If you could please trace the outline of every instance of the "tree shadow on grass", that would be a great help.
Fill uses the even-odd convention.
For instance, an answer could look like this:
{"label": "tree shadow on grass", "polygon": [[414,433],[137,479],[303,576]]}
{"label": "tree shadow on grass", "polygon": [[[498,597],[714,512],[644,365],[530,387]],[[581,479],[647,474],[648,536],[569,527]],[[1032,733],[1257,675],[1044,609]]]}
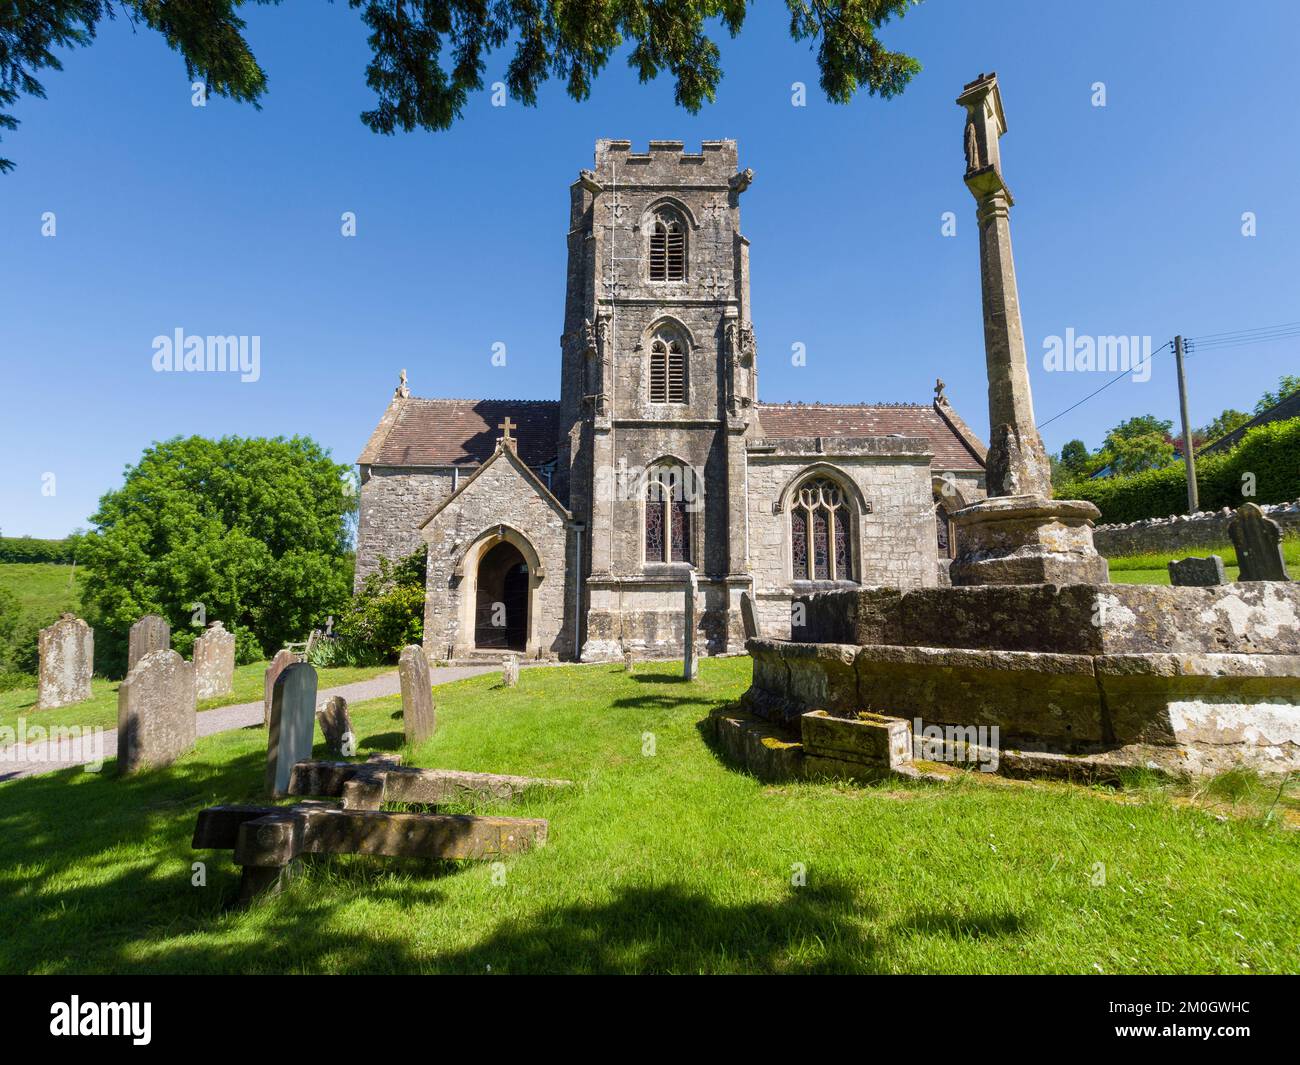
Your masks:
{"label": "tree shadow on grass", "polygon": [[981,939],[1020,935],[1030,926],[1021,916],[1010,912],[963,914],[931,911],[919,913],[897,926],[898,930],[944,935],[957,940]]}
{"label": "tree shadow on grass", "polygon": [[606,973],[658,973],[754,971],[776,973],[871,972],[879,945],[858,923],[872,912],[848,882],[833,882],[792,889],[779,902],[726,904],[677,884],[649,887],[629,886],[619,889],[612,900],[599,905],[579,904],[545,911],[524,925],[506,925],[471,948],[438,958],[439,971],[514,973],[583,972]]}

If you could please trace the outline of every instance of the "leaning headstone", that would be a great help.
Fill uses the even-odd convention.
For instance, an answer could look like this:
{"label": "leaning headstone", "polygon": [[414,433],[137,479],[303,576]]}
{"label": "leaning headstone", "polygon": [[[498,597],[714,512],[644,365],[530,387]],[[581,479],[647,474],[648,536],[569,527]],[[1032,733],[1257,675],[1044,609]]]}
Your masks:
{"label": "leaning headstone", "polygon": [[755,603],[751,594],[747,591],[742,591],[740,600],[742,621],[745,638],[749,639],[759,637],[760,631]]}
{"label": "leaning headstone", "polygon": [[698,583],[694,570],[688,573],[688,579],[684,594],[684,630],[683,653],[683,675],[686,680],[694,680],[698,674],[698,658],[696,648],[696,598],[698,590]]}
{"label": "leaning headstone", "polygon": [[433,734],[436,724],[428,662],[422,649],[414,645],[409,645],[402,650],[399,660],[399,672],[405,739],[408,744],[419,744]]}
{"label": "leaning headstone", "polygon": [[507,656],[504,660],[502,674],[502,684],[506,687],[514,687],[518,684],[519,678],[519,662],[517,658],[513,656]]}
{"label": "leaning headstone", "polygon": [[1223,558],[1213,554],[1207,557],[1191,557],[1167,562],[1171,586],[1211,586],[1227,584]]}
{"label": "leaning headstone", "polygon": [[232,691],[235,653],[235,635],[225,630],[221,621],[213,621],[206,632],[194,642],[193,657],[196,673],[197,696],[200,700],[227,694]]}
{"label": "leaning headstone", "polygon": [[297,762],[310,759],[312,754],[317,686],[316,670],[307,663],[295,662],[285,668],[276,679],[273,688],[272,710],[268,730],[266,789],[274,796],[286,794],[292,769]]}
{"label": "leaning headstone", "polygon": [[145,655],[155,651],[170,648],[170,625],[166,619],[154,614],[149,614],[140,618],[129,630],[128,659],[128,673]]}
{"label": "leaning headstone", "polygon": [[117,730],[118,772],[123,775],[170,764],[195,745],[197,724],[195,667],[174,650],[165,648],[146,653],[128,673],[119,688]]}
{"label": "leaning headstone", "polygon": [[354,736],[346,699],[338,694],[328,699],[316,712],[326,744],[332,753],[343,755],[354,753],[343,750],[348,738]]}
{"label": "leaning headstone", "polygon": [[93,629],[83,620],[65,612],[57,622],[39,632],[39,673],[37,709],[49,709],[77,703],[90,698],[94,648]]}
{"label": "leaning headstone", "polygon": [[1238,581],[1285,581],[1290,579],[1286,569],[1281,544],[1281,527],[1277,522],[1267,517],[1256,503],[1247,503],[1238,508],[1228,527],[1229,535],[1236,550],[1240,570]]}
{"label": "leaning headstone", "polygon": [[270,720],[273,691],[275,680],[286,667],[298,660],[297,656],[287,649],[281,649],[274,656],[264,675],[264,724],[269,726]]}

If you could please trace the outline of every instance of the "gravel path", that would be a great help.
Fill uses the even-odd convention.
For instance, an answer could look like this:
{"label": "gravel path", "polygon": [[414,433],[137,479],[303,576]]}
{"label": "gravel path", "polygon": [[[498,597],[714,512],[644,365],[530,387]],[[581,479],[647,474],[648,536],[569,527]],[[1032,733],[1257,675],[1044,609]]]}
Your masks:
{"label": "gravel path", "polygon": [[[102,746],[86,741],[84,751],[79,740],[64,740],[52,745],[30,744],[19,759],[14,757],[17,752],[11,747],[0,749],[0,782],[54,771],[113,757],[117,754],[117,729],[107,729],[102,733]],[[231,705],[197,713],[197,735],[201,737],[262,723],[264,718],[263,701],[258,701]],[[395,670],[370,679],[323,690],[317,694],[320,701],[341,694],[350,704],[398,693],[400,689],[398,674]],[[436,668],[430,671],[434,686],[498,670],[500,666],[491,665]]]}

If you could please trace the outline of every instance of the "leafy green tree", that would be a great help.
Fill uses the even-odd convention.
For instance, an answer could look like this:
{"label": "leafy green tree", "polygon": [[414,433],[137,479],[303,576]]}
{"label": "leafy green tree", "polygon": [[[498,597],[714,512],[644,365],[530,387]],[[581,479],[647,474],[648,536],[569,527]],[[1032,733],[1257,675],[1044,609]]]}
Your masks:
{"label": "leafy green tree", "polygon": [[1198,435],[1203,438],[1206,443],[1212,443],[1227,435],[1251,420],[1252,415],[1234,409],[1228,408],[1223,411],[1214,419],[1201,429],[1193,434],[1194,438]]}
{"label": "leafy green tree", "polygon": [[1083,440],[1076,439],[1067,442],[1061,449],[1060,462],[1064,470],[1072,477],[1080,477],[1085,476],[1093,469],[1094,459]]}
{"label": "leafy green tree", "polygon": [[1175,451],[1173,444],[1164,433],[1146,433],[1126,436],[1108,436],[1102,450],[1105,463],[1115,475],[1128,475],[1161,468],[1173,462]]}
{"label": "leafy green tree", "polygon": [[1155,435],[1167,437],[1172,430],[1173,424],[1171,420],[1162,420],[1150,415],[1131,417],[1118,424],[1107,434],[1105,446],[1109,446],[1112,441]]}
{"label": "leafy green tree", "polygon": [[1263,413],[1296,392],[1300,390],[1300,377],[1288,374],[1280,376],[1277,391],[1266,391],[1256,405],[1254,411],[1257,415]]}
{"label": "leafy green tree", "polygon": [[[742,30],[749,0],[418,0],[348,0],[368,29],[371,54],[365,80],[378,99],[360,118],[374,132],[448,129],[462,115],[470,93],[483,89],[487,56],[513,45],[504,81],[511,97],[529,106],[536,105],[540,86],[552,77],[563,79],[569,96],[581,102],[589,96],[592,80],[622,46],[631,45],[627,62],[644,83],[666,70],[674,76],[676,102],[693,113],[714,98],[722,73],[719,50],[705,24],[717,19],[733,38]],[[188,78],[204,80],[209,93],[259,105],[268,80],[243,35],[240,0],[19,0],[0,4],[0,109],[9,108],[21,95],[44,97],[39,71],[63,67],[57,50],[91,44],[101,23],[119,14],[158,32],[183,58]],[[886,49],[875,33],[893,18],[901,18],[918,0],[786,0],[791,38],[815,43],[822,89],[833,102],[847,103],[859,89],[887,98],[901,92],[921,67],[913,57]],[[16,129],[16,119],[0,110],[0,127]],[[0,158],[0,172],[13,164]]]}
{"label": "leafy green tree", "polygon": [[128,467],[122,487],[105,495],[79,548],[86,573],[83,601],[96,631],[97,668],[111,675],[123,669],[128,627],[144,613],[156,612],[169,619],[179,644],[204,621],[222,620],[250,654],[253,646],[270,649],[301,638],[347,602],[352,564],[346,541],[347,514],[356,502],[343,486],[348,468],[334,463],[319,445],[305,437],[271,439],[228,437],[217,440],[189,436],[148,447],[135,467]]}

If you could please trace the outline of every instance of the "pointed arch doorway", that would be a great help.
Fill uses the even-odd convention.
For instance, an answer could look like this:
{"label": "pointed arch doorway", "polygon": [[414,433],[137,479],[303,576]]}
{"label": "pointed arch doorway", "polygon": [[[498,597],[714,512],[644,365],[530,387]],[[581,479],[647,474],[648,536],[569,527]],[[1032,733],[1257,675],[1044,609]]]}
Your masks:
{"label": "pointed arch doorway", "polygon": [[528,564],[518,547],[503,539],[487,550],[478,561],[476,588],[474,643],[476,649],[525,651],[527,646],[530,576]]}

